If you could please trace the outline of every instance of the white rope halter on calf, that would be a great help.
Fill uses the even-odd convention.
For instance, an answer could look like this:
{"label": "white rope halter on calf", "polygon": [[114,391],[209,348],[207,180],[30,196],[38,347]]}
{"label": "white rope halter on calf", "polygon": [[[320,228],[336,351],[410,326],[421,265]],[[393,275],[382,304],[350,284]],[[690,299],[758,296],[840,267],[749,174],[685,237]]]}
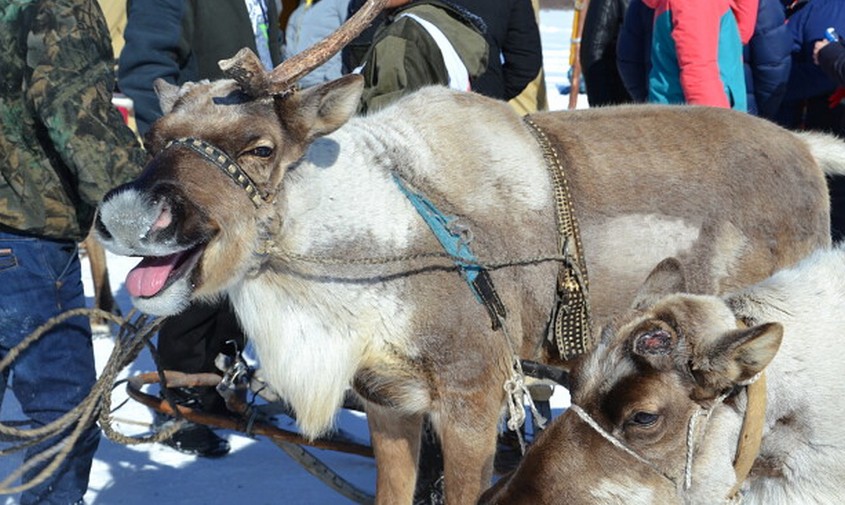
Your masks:
{"label": "white rope halter on calf", "polygon": [[[725,393],[714,400],[712,404],[708,407],[699,406],[698,410],[692,414],[687,424],[686,451],[683,485],[679,485],[677,480],[662,470],[653,462],[638,453],[612,434],[603,428],[582,408],[574,403],[568,408],[596,432],[613,445],[671,482],[678,493],[680,497],[692,487],[692,470],[697,434],[704,434],[706,423],[710,418],[715,408],[723,403],[730,393]],[[729,503],[737,503],[736,498],[742,496],[738,494],[727,498]],[[746,383],[740,385],[747,385],[753,383],[761,374],[757,375]]]}

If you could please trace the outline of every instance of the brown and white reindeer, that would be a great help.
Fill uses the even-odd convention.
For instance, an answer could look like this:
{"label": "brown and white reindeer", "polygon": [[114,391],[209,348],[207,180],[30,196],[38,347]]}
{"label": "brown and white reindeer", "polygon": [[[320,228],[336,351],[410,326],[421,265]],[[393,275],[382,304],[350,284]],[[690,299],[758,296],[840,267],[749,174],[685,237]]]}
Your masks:
{"label": "brown and white reindeer", "polygon": [[[266,74],[248,51],[223,63],[232,79],[174,87],[158,84],[164,117],[154,124],[145,142],[154,156],[138,180],[114,190],[103,200],[96,225],[101,240],[114,253],[145,257],[125,281],[136,307],[157,316],[179,313],[190,301],[228,294],[271,386],[293,406],[301,430],[312,438],[329,429],[349,387],[365,400],[377,466],[377,502],[391,505],[412,502],[421,419],[428,413],[442,441],[445,463],[445,494],[450,504],[473,503],[490,482],[497,427],[505,399],[504,383],[513,376],[513,356],[544,361],[555,358],[546,341],[549,317],[556,303],[558,262],[531,260],[560,255],[554,184],[534,132],[505,103],[437,87],[425,88],[370,116],[354,117],[362,87],[360,76],[351,76],[290,94],[289,87],[313,62],[303,55]],[[545,134],[565,172],[590,278],[590,305],[596,321],[618,310],[662,257],[678,256],[696,293],[720,293],[761,280],[829,242],[828,196],[823,171],[845,172],[845,149],[825,136],[800,137],[749,115],[710,108],[646,106],[538,114],[532,120]],[[493,330],[490,317],[451,263],[430,255],[444,250],[395,180],[435,205],[482,263],[505,265],[488,271],[506,313],[501,330]],[[345,32],[314,50],[324,57],[349,38]]]}
{"label": "brown and white reindeer", "polygon": [[[716,504],[730,501],[763,505],[845,504],[845,426],[842,419],[845,402],[845,248],[819,250],[791,269],[781,271],[763,282],[722,297],[673,293],[684,288],[683,269],[677,261],[667,259],[649,278],[634,309],[606,324],[596,348],[575,365],[571,377],[572,407],[553,422],[527,452],[518,470],[486,493],[479,503],[516,505],[583,504]],[[742,446],[739,450],[744,418],[749,417]],[[757,428],[762,438],[751,436]]]}

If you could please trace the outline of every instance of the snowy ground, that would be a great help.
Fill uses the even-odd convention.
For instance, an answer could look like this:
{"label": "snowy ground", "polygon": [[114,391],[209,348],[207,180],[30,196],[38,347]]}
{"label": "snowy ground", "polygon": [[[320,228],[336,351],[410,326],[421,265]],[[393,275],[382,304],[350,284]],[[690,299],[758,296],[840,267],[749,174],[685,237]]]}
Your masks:
{"label": "snowy ground", "polygon": [[[224,431],[232,447],[231,453],[222,459],[210,460],[187,456],[159,444],[124,446],[103,438],[95,460],[86,502],[93,505],[129,505],[166,504],[199,505],[233,503],[256,505],[285,503],[322,505],[353,503],[318,481],[268,440]],[[569,97],[558,93],[557,86],[568,84],[569,48],[573,11],[545,10],[541,12],[541,29],[544,48],[544,62],[550,107],[554,109],[567,109]],[[349,481],[368,493],[374,493],[375,473],[373,461],[366,458],[329,451],[311,450],[314,454]],[[120,421],[115,427],[128,435],[148,433],[151,414],[146,407],[130,401],[114,414]],[[116,297],[126,313],[129,309],[128,297],[123,286],[124,275],[136,261],[109,255],[108,259],[113,288],[117,290]],[[344,411],[337,422],[339,426],[363,439],[368,440],[365,418]],[[130,376],[156,369],[146,351],[123,375]],[[98,366],[103,366],[111,352],[112,342],[107,336],[95,340]],[[0,418],[6,421],[22,418],[15,402],[7,397]],[[18,456],[0,457],[0,476],[5,477],[21,462]],[[557,413],[569,403],[566,391],[559,387],[553,398],[553,408]],[[114,394],[113,405],[118,405],[125,395],[121,389]],[[578,107],[585,107],[586,99],[581,94]],[[93,294],[90,279],[86,279],[86,289]],[[15,498],[6,497],[6,505],[15,503]],[[291,423],[280,427],[294,429]],[[84,263],[83,272],[89,272]]]}

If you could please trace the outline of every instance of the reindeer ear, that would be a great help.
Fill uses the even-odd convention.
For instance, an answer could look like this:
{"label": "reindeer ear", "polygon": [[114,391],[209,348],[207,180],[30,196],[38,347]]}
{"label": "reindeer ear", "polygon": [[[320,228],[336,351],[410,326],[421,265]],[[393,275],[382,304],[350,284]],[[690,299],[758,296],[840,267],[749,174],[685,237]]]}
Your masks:
{"label": "reindeer ear", "polygon": [[342,126],[356,113],[363,88],[363,78],[356,74],[349,74],[333,81],[306,89],[286,98],[281,98],[279,114],[287,121],[294,120],[299,127],[306,141],[331,133]]}
{"label": "reindeer ear", "polygon": [[736,385],[745,383],[767,367],[778,351],[783,338],[783,326],[778,323],[767,323],[745,329],[739,329],[725,333],[722,337],[701,354],[693,358],[692,370],[700,386],[714,395]]}
{"label": "reindeer ear", "polygon": [[633,309],[642,310],[651,306],[661,298],[673,293],[686,292],[686,281],[682,265],[675,257],[668,257],[656,265],[638,291],[635,296],[632,306]]}
{"label": "reindeer ear", "polygon": [[171,84],[161,78],[156,78],[153,84],[153,87],[159,100],[160,107],[164,115],[168,114],[172,109],[179,96],[179,86]]}

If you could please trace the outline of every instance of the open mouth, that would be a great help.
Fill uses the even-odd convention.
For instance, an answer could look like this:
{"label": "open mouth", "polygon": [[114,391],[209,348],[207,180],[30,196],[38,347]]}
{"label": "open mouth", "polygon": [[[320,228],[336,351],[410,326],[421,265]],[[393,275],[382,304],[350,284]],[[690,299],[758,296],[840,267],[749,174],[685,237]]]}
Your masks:
{"label": "open mouth", "polygon": [[146,257],[127,274],[125,285],[127,290],[132,297],[141,298],[148,298],[156,296],[179,279],[183,278],[192,272],[205,248],[205,244],[201,244],[194,247],[170,255],[158,257]]}

